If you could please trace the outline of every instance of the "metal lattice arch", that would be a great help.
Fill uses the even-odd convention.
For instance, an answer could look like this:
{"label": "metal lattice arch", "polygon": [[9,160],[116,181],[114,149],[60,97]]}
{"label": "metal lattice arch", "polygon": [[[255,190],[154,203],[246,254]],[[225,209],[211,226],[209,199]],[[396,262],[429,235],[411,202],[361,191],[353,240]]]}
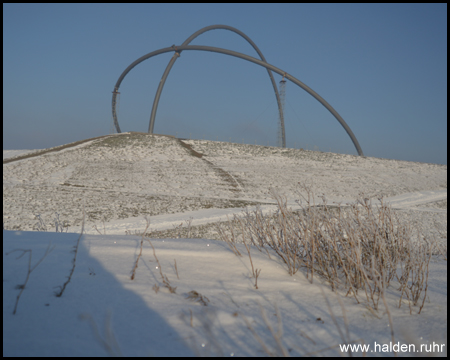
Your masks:
{"label": "metal lattice arch", "polygon": [[[149,53],[139,58],[127,67],[120,76],[115,85],[112,98],[112,112],[114,124],[118,133],[121,132],[117,117],[116,106],[116,101],[119,88],[121,83],[126,75],[138,64],[152,57],[165,53],[174,51],[175,52],[166,69],[160,82],[154,101],[149,126],[149,133],[153,133],[156,112],[160,96],[166,79],[177,57],[179,57],[181,52],[186,50],[195,51],[208,51],[233,56],[259,65],[267,69],[273,85],[279,109],[283,136],[283,147],[285,147],[285,136],[283,116],[278,91],[274,80],[271,71],[283,76],[287,80],[292,82],[310,94],[324,106],[338,121],[343,127],[351,139],[359,155],[364,156],[363,152],[355,136],[350,128],[334,108],[319,95],[305,84],[286,72],[266,62],[262,54],[253,42],[245,34],[234,28],[224,25],[213,25],[203,28],[192,35],[180,46],[174,46],[160,49]],[[245,38],[251,44],[261,57],[261,60],[255,58],[235,51],[215,47],[194,45],[188,45],[194,38],[206,31],[214,29],[226,29],[235,32]]]}

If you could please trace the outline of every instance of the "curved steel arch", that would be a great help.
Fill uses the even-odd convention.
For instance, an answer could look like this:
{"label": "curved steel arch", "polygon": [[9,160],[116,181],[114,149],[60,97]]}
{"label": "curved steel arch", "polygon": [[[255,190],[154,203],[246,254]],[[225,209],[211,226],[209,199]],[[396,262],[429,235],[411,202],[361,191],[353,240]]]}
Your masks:
{"label": "curved steel arch", "polygon": [[263,61],[244,54],[229,50],[215,47],[192,45],[188,45],[184,46],[178,46],[176,50],[172,47],[164,48],[154,51],[143,56],[135,61],[126,68],[117,81],[113,92],[112,105],[112,109],[114,122],[119,133],[120,129],[117,119],[116,109],[115,109],[118,90],[123,79],[128,72],[141,62],[154,56],[172,51],[178,52],[187,50],[206,51],[226,54],[252,62],[271,70],[276,73],[283,76],[287,79],[303,89],[311,95],[323,105],[338,121],[350,137],[359,155],[364,156],[363,152],[355,136],[349,127],[343,119],[331,105],[326,102],[323,98],[305,84],[291,75],[274,66]]}
{"label": "curved steel arch", "polygon": [[[189,45],[195,38],[207,31],[218,29],[228,30],[234,32],[244,38],[254,49],[258,54],[262,61],[267,62],[264,56],[256,45],[249,37],[239,30],[227,25],[210,25],[199,30],[186,39],[181,46]],[[156,93],[153,104],[150,119],[148,131],[149,133],[153,133],[156,114],[159,102],[160,96],[168,76],[176,60],[180,55],[181,51],[174,54],[164,72]],[[278,106],[280,118],[281,126],[282,147],[286,148],[285,130],[283,109],[282,108],[277,86],[270,69],[266,69],[270,78],[275,94]]]}

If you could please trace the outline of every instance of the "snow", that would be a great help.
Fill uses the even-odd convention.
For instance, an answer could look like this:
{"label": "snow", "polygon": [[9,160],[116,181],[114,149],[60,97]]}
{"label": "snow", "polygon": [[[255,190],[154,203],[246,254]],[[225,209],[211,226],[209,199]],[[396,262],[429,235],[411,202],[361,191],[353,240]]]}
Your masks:
{"label": "snow", "polygon": [[40,215],[47,225],[51,227],[57,211],[62,221],[67,221],[73,231],[79,231],[84,206],[88,215],[86,229],[92,233],[93,226],[129,218],[132,224],[138,217],[162,215],[183,213],[205,209],[227,209],[236,208],[238,213],[247,206],[274,204],[270,191],[274,189],[285,195],[290,205],[295,206],[301,192],[298,183],[312,185],[317,196],[325,194],[329,202],[352,202],[361,194],[376,201],[381,195],[386,198],[425,191],[447,191],[447,166],[440,165],[354,156],[301,150],[207,141],[185,140],[184,145],[191,145],[196,152],[203,154],[202,158],[195,156],[175,138],[164,136],[150,136],[138,133],[123,133],[92,140],[56,151],[4,164],[3,171],[3,206],[5,229],[36,230],[36,215]]}
{"label": "snow", "polygon": [[[236,257],[224,242],[201,239],[168,239],[152,240],[164,273],[176,289],[175,295],[162,286],[159,271],[150,246],[146,243],[134,280],[130,280],[130,274],[139,251],[140,237],[112,235],[86,235],[82,237],[77,257],[76,270],[62,297],[55,297],[54,293],[66,280],[72,265],[73,250],[78,234],[4,231],[3,236],[3,356],[102,356],[108,354],[95,337],[89,323],[80,319],[83,314],[91,316],[97,326],[102,337],[107,337],[108,326],[118,342],[121,354],[128,356],[163,356],[214,355],[257,356],[265,354],[244,323],[243,316],[248,320],[270,348],[276,349],[275,344],[262,320],[259,305],[264,308],[271,323],[276,329],[277,319],[275,305],[279,309],[284,331],[283,342],[293,356],[320,350],[342,342],[325,303],[325,295],[330,301],[340,327],[345,328],[342,309],[327,285],[311,284],[301,272],[289,277],[284,265],[273,253],[270,258],[254,249],[251,253],[253,265],[261,270],[256,291],[248,256]],[[412,336],[421,342],[444,341],[447,330],[447,263],[432,263],[428,293],[429,302],[420,315],[410,315],[406,304],[398,310],[393,296],[389,304],[393,317],[398,340]],[[351,298],[342,298],[348,320],[351,340],[364,339],[365,344],[389,343],[390,333],[384,309],[379,312],[380,320]],[[28,260],[26,256],[16,260],[16,254],[4,254],[17,248],[32,249],[32,265],[42,256],[49,242],[55,247],[30,276],[27,286],[21,297],[16,314],[12,313],[18,291],[14,287],[25,280]],[[189,291],[196,291],[209,299],[207,307],[186,298]],[[152,288],[156,283],[161,285],[157,294]],[[339,354],[336,349],[322,354]],[[245,255],[245,247],[238,245],[241,252]],[[192,310],[193,327],[189,324]],[[111,324],[105,323],[110,313]],[[179,275],[177,279],[175,261]]]}
{"label": "snow", "polygon": [[[277,208],[269,190],[275,188],[286,196],[289,207],[295,209],[302,192],[297,182],[312,184],[317,195],[325,194],[329,204],[353,202],[361,191],[376,205],[382,195],[400,218],[420,227],[426,235],[441,237],[446,244],[447,220],[447,166],[298,150],[191,140],[183,141],[204,157],[195,157],[174,138],[126,133],[3,164],[3,203],[4,225],[3,238],[3,356],[10,356],[266,356],[263,345],[279,356],[281,351],[264,320],[277,332],[277,324],[282,323],[281,345],[293,356],[307,355],[334,356],[342,354],[338,345],[343,343],[340,330],[346,340],[370,345],[369,356],[393,356],[392,352],[373,351],[375,344],[390,344],[391,334],[386,309],[382,305],[376,314],[343,293],[336,294],[316,276],[312,285],[301,270],[291,277],[279,257],[250,248],[254,267],[261,270],[256,287],[249,258],[244,245],[237,245],[243,257],[236,256],[225,242],[209,239],[151,239],[161,270],[146,239],[133,281],[131,274],[140,251],[141,236],[124,235],[143,231],[149,218],[151,231],[171,229],[191,221],[192,226],[214,224],[257,206],[266,214]],[[446,356],[447,320],[447,261],[431,262],[426,303],[420,315],[414,307],[412,316],[407,303],[398,308],[397,289],[388,287],[387,300],[394,324],[395,340],[407,344],[445,344],[444,351],[436,354]],[[29,252],[23,255],[15,249],[31,249],[31,267],[41,259],[50,243],[52,250],[31,273],[14,314],[14,305],[27,276]],[[72,271],[75,247],[79,238],[75,270],[61,297],[54,296]],[[56,233],[54,223],[55,214],[70,224],[68,233]],[[34,231],[38,226],[37,213],[44,219],[48,232]],[[206,305],[188,298],[192,290],[202,295]],[[164,286],[160,270],[176,290],[173,294]],[[83,207],[86,214],[85,232],[80,238]],[[7,157],[20,155],[7,152]]]}

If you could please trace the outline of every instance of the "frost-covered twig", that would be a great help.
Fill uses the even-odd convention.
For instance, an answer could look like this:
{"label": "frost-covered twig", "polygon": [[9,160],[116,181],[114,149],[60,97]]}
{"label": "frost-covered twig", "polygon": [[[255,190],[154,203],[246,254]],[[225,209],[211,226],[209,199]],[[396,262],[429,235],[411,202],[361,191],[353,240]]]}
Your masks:
{"label": "frost-covered twig", "polygon": [[261,269],[258,269],[260,270],[254,268],[250,252],[249,246],[244,242],[244,244],[248,253],[252,269],[252,275],[255,279],[255,285],[254,285],[256,289],[258,289],[257,280],[259,275],[261,271]]}
{"label": "frost-covered twig", "polygon": [[193,217],[191,217],[187,220],[184,221],[186,222],[188,229],[188,233],[187,237],[190,238],[191,238],[191,227],[193,219]]}
{"label": "frost-covered twig", "polygon": [[36,223],[37,229],[37,231],[47,231],[46,225],[45,224],[40,214],[37,214],[36,216],[39,222],[38,223],[37,225]]}
{"label": "frost-covered twig", "polygon": [[59,213],[55,212],[55,216],[54,220],[56,232],[64,232],[64,228],[66,228],[66,232],[68,232],[68,230],[69,226],[63,222],[60,221],[59,217]]}

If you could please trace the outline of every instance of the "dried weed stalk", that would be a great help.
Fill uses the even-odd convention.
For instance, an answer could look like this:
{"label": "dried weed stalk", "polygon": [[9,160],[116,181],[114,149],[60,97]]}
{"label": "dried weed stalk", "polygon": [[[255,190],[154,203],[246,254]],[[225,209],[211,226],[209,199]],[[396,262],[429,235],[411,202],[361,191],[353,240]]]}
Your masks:
{"label": "dried weed stalk", "polygon": [[84,231],[85,221],[85,214],[84,205],[83,207],[83,211],[82,226],[81,230],[80,235],[77,240],[77,242],[75,246],[73,251],[74,253],[74,257],[72,261],[73,265],[70,273],[68,277],[67,276],[67,281],[62,285],[64,286],[57,286],[61,289],[60,290],[59,292],[55,292],[56,297],[61,297],[66,287],[70,281],[75,269],[77,256],[78,252],[79,244]]}
{"label": "dried weed stalk", "polygon": [[186,298],[190,300],[198,302],[203,305],[206,306],[207,306],[207,302],[210,302],[210,300],[205,296],[201,294],[194,290],[193,290],[188,293],[187,292]]}
{"label": "dried weed stalk", "polygon": [[249,246],[244,242],[244,244],[248,253],[248,254],[250,261],[252,269],[252,277],[255,278],[255,285],[254,285],[256,289],[258,289],[257,282],[258,277],[261,271],[261,269],[258,269],[260,270],[254,268],[250,252]]}
{"label": "dried weed stalk", "polygon": [[101,336],[97,325],[91,314],[85,313],[79,316],[80,320],[84,320],[89,322],[93,331],[96,340],[105,350],[110,356],[119,357],[123,356],[120,348],[112,330],[111,321],[111,313],[109,310],[105,319],[105,339]]}
{"label": "dried weed stalk", "polygon": [[[259,303],[261,317],[263,321],[276,343],[276,350],[272,350],[267,346],[267,342],[263,340],[246,317],[242,314],[240,314],[251,333],[261,346],[266,354],[270,356],[278,356],[289,357],[291,349],[287,349],[283,342],[283,326],[280,312],[277,306],[275,305],[277,321],[277,331],[275,332],[267,317],[263,307]],[[326,302],[329,313],[335,326],[338,331],[341,341],[337,344],[315,351],[303,354],[302,356],[307,357],[316,356],[320,353],[338,348],[343,344],[359,343],[364,344],[364,339],[351,340],[348,320],[344,304],[337,293],[336,296],[341,308],[344,321],[345,329],[342,329],[337,320],[337,318],[332,309],[330,302],[322,288],[320,289]],[[317,344],[312,338],[302,332],[301,331],[301,336],[305,337],[315,345]],[[353,355],[351,348],[348,348],[348,354],[351,358]],[[296,347],[295,347],[300,351],[304,351]],[[362,356],[366,356],[365,352]]]}
{"label": "dried weed stalk", "polygon": [[29,258],[27,275],[24,284],[18,285],[17,288],[21,290],[18,295],[16,299],[15,308],[14,306],[13,314],[15,314],[17,310],[18,303],[23,292],[28,282],[31,272],[36,269],[36,268],[44,259],[54,248],[54,247],[50,248],[51,244],[50,242],[42,258],[32,267],[31,268],[32,250],[30,249],[15,249],[5,254],[8,255],[13,252],[17,251],[21,251],[23,253],[16,258],[17,259],[21,258],[24,254],[28,252],[29,254]]}
{"label": "dried weed stalk", "polygon": [[143,248],[144,237],[150,225],[150,221],[147,217],[146,219],[146,226],[142,235],[140,246],[140,251],[135,263],[134,267],[132,271],[131,280],[134,280],[137,267],[138,267],[138,263],[140,258],[142,254]]}
{"label": "dried weed stalk", "polygon": [[[176,288],[171,285],[169,280],[167,276],[163,274],[161,265],[158,258],[157,258],[155,249],[149,238],[146,238],[152,248],[154,257],[158,265],[158,267],[162,280],[164,286],[169,289],[170,293],[176,293]],[[140,251],[136,260],[134,267],[132,271],[131,280],[135,279],[136,268],[137,270],[139,260],[142,255],[144,238],[148,229],[150,225],[150,221],[148,217],[146,217],[146,226],[144,231],[142,235],[140,246]],[[157,293],[159,290],[159,286],[155,284],[152,289]],[[175,261],[175,269],[176,267],[176,259]],[[176,268],[177,274],[178,278],[178,272]]]}
{"label": "dried weed stalk", "polygon": [[226,242],[235,255],[239,256],[243,256],[242,255],[239,251],[236,246],[236,237],[235,233],[234,228],[228,216],[227,217],[229,226],[228,231],[229,229],[229,233],[224,230],[220,224],[219,222],[217,225],[217,230],[222,240]]}
{"label": "dried weed stalk", "polygon": [[168,278],[165,274],[163,274],[161,265],[158,258],[157,258],[155,249],[153,245],[150,240],[150,239],[147,238],[147,240],[150,244],[153,250],[153,254],[155,259],[156,260],[158,265],[158,269],[159,269],[163,284],[170,292],[171,293],[176,293],[176,287],[173,287],[170,283],[169,279]]}
{"label": "dried weed stalk", "polygon": [[177,268],[176,259],[174,259],[174,267],[176,272],[177,278],[178,280],[179,278],[178,269]]}
{"label": "dried weed stalk", "polygon": [[246,324],[247,327],[262,347],[266,354],[270,356],[279,356],[288,357],[290,356],[289,352],[283,344],[282,340],[283,334],[283,327],[281,317],[279,310],[277,306],[275,306],[277,319],[277,331],[275,332],[267,317],[266,313],[263,307],[259,304],[261,316],[267,328],[270,332],[272,336],[275,341],[277,348],[279,352],[270,350],[253,327],[250,322],[245,316],[241,314],[241,316]]}

